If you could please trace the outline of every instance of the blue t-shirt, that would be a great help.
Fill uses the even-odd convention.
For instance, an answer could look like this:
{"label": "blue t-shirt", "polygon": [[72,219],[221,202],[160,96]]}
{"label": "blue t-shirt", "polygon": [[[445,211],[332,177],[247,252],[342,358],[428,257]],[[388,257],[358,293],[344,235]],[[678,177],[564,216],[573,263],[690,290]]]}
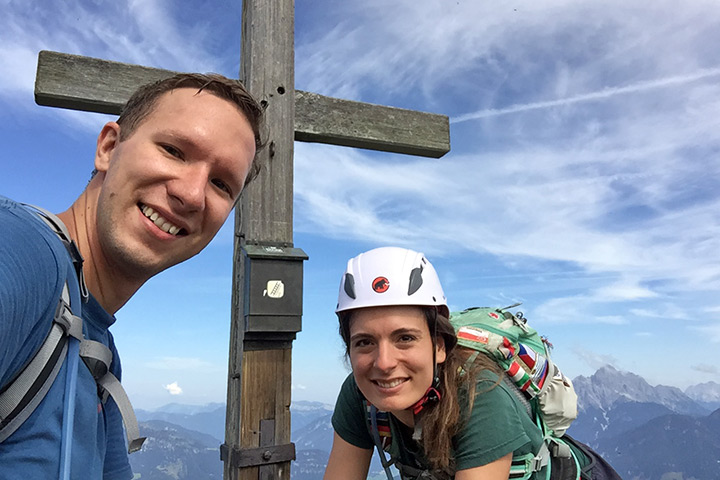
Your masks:
{"label": "blue t-shirt", "polygon": [[[74,314],[80,304],[75,273],[68,253],[56,234],[33,213],[15,202],[0,196],[0,387],[8,383],[29,360],[43,342],[50,329],[58,301],[65,281],[69,280]],[[120,411],[110,397],[104,405],[98,396],[95,380],[81,359],[78,363],[78,376],[72,447],[71,478],[79,480],[127,480],[133,477],[127,456],[127,450]],[[0,444],[0,480],[58,479],[64,394],[67,371],[67,361],[63,366],[44,400],[18,430]],[[113,352],[113,361],[109,370],[119,379],[121,375],[120,361],[109,328],[114,320],[91,295],[88,303],[82,305],[83,332],[86,338],[103,343]]]}

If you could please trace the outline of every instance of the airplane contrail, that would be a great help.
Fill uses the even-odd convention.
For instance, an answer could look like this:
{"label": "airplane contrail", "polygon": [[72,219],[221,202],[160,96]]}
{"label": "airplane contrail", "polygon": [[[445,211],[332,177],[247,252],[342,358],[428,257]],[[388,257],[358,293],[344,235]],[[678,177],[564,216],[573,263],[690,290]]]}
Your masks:
{"label": "airplane contrail", "polygon": [[637,92],[690,82],[713,76],[720,75],[720,68],[700,70],[692,74],[662,78],[662,79],[641,82],[623,87],[606,88],[598,91],[555,100],[515,105],[500,109],[485,109],[451,118],[450,123],[459,123],[471,120],[515,113],[595,100],[608,98],[617,95]]}

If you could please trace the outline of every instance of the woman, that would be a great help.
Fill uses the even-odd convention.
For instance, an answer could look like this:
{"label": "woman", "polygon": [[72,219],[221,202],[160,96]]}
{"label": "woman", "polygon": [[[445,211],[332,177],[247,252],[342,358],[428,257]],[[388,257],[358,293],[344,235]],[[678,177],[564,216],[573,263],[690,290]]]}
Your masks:
{"label": "woman", "polygon": [[[465,365],[471,351],[456,346],[455,332],[448,319],[449,315],[446,298],[434,268],[421,253],[394,247],[382,247],[362,254],[350,260],[341,282],[337,310],[341,333],[352,370],[341,389],[332,419],[335,432],[332,449],[325,474],[325,480],[366,480],[374,444],[383,442],[380,437],[373,441],[373,431],[384,431],[380,427],[374,430],[368,426],[372,417],[368,411],[387,412],[385,431],[389,428],[391,445],[385,445],[404,479],[504,480],[509,478],[513,456],[538,452],[543,443],[542,434],[510,387],[500,380],[503,375],[496,364],[484,355],[478,355],[471,365]],[[589,458],[579,451],[580,468],[591,463]],[[545,478],[545,469],[541,468],[529,478]],[[614,476],[586,478],[620,478]]]}

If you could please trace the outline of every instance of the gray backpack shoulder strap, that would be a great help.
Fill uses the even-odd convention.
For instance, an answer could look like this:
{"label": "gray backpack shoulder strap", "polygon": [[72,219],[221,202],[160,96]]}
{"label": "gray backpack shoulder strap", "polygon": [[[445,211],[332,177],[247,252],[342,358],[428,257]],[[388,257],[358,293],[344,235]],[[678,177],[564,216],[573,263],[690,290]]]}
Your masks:
{"label": "gray backpack shoulder strap", "polygon": [[80,343],[80,356],[95,379],[101,393],[103,404],[109,395],[114,400],[121,414],[125,427],[128,444],[128,452],[132,453],[139,450],[146,438],[140,437],[138,423],[129,399],[119,380],[109,370],[112,359],[112,353],[108,347],[99,342],[85,339]]}
{"label": "gray backpack shoulder strap", "polygon": [[[13,379],[0,392],[0,443],[20,427],[42,401],[53,383],[66,357],[69,337],[74,337],[80,341],[80,355],[96,381],[105,402],[108,396],[112,397],[121,413],[127,436],[129,453],[139,450],[146,438],[139,436],[139,429],[136,417],[126,393],[118,380],[109,370],[112,360],[112,353],[109,348],[98,342],[85,339],[82,332],[82,319],[72,313],[69,287],[66,279],[58,304],[51,329],[43,343],[33,357]],[[83,302],[87,302],[89,295],[84,279],[82,268],[83,259],[63,222],[56,216],[48,211],[38,207],[27,205],[37,211],[39,216],[58,236],[70,254],[77,277]]]}
{"label": "gray backpack shoulder strap", "polygon": [[22,204],[35,210],[41,220],[46,223],[49,227],[60,239],[67,250],[72,260],[78,280],[82,299],[85,304],[88,301],[89,295],[85,280],[84,273],[82,267],[84,260],[64,223],[54,214],[45,209],[34,205]]}
{"label": "gray backpack shoulder strap", "polygon": [[69,307],[70,301],[69,289],[66,281],[61,296],[51,329],[40,348],[34,356],[9,384],[0,391],[0,443],[7,438],[19,428],[41,402],[49,390],[59,372],[67,352],[69,335],[82,341],[82,319],[72,314]]}

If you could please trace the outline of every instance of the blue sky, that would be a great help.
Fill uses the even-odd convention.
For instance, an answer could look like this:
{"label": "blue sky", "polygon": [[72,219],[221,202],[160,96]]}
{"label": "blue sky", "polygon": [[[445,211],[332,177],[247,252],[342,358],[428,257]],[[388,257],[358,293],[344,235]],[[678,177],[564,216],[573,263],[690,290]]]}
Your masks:
{"label": "blue sky", "polygon": [[[400,245],[423,251],[437,267],[453,310],[473,306],[505,306],[519,301],[531,323],[555,344],[554,358],[568,376],[587,375],[606,362],[641,375],[651,382],[683,387],[720,378],[714,355],[720,344],[720,54],[720,9],[715,1],[586,1],[490,2],[430,0],[296,1],[296,88],[332,96],[446,114],[450,117],[452,152],[437,160],[296,142],[295,175],[295,244],[306,251],[303,329],[293,346],[293,399],[332,402],[347,371],[333,313],[340,276],[348,258],[377,245]],[[237,78],[240,46],[240,2],[170,0],[30,2],[0,0],[0,86],[1,195],[62,212],[88,182],[96,137],[107,116],[37,106],[32,98],[38,50],[47,49],[183,71],[213,71]],[[232,222],[201,255],[151,280],[119,313],[113,330],[122,356],[125,386],[136,406],[149,409],[169,402],[200,403],[225,400],[231,282]]]}

